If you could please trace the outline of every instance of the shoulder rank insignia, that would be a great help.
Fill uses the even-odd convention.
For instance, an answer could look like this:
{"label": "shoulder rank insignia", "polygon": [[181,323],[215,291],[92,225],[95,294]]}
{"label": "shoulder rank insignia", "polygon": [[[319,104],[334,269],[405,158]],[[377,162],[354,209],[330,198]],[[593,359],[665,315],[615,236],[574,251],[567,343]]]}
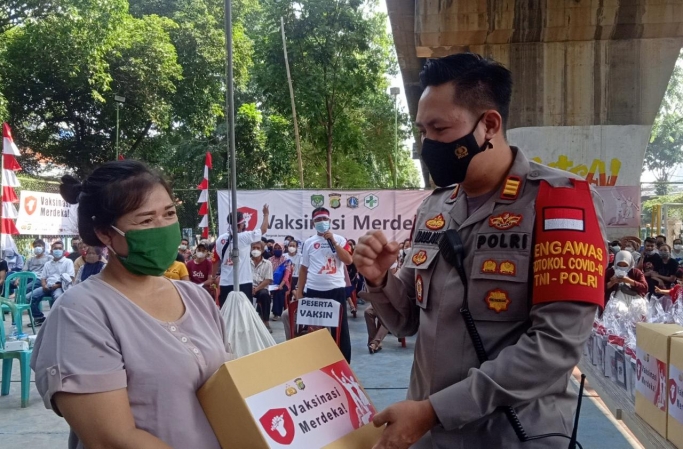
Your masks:
{"label": "shoulder rank insignia", "polygon": [[516,176],[510,176],[506,179],[501,195],[501,199],[508,200],[515,200],[519,195],[521,184],[521,179]]}
{"label": "shoulder rank insignia", "polygon": [[412,262],[417,266],[419,266],[423,264],[427,261],[428,257],[426,251],[422,250],[421,250],[415,254],[412,258]]}

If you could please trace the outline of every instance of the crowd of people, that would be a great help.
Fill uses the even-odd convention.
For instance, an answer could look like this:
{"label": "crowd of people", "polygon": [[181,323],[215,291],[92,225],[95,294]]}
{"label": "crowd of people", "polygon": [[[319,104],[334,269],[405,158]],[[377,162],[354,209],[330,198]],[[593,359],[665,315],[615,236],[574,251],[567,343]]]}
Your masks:
{"label": "crowd of people", "polygon": [[609,300],[611,295],[620,289],[631,296],[661,295],[670,295],[674,301],[678,300],[679,289],[675,289],[676,295],[669,294],[675,286],[683,283],[683,241],[680,237],[673,240],[672,245],[668,245],[666,236],[661,235],[654,237],[648,237],[642,241],[636,237],[625,237],[621,239],[615,240],[610,243],[610,258],[605,278],[605,301]]}

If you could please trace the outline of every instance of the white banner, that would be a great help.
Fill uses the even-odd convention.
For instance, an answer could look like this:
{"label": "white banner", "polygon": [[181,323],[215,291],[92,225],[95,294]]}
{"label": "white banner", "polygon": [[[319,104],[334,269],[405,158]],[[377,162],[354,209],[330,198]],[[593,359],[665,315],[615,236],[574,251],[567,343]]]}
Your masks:
{"label": "white banner", "polygon": [[77,212],[79,206],[69,204],[63,200],[60,194],[37,192],[25,190],[21,192],[18,215],[16,226],[21,234],[60,235],[78,235]]}
{"label": "white banner", "polygon": [[338,327],[339,323],[340,312],[341,306],[339,302],[329,299],[305,298],[299,299],[296,321],[296,325],[306,325],[328,327]]}
{"label": "white banner", "polygon": [[288,382],[246,398],[245,402],[256,422],[269,448],[274,449],[320,449],[356,430],[371,423],[376,411],[346,361],[342,360],[333,364],[303,375]]}
{"label": "white banner", "polygon": [[[268,204],[270,208],[270,225],[266,236],[281,241],[288,235],[302,241],[315,234],[311,216],[312,210],[321,205],[331,211],[331,230],[335,233],[356,240],[370,230],[383,230],[389,240],[401,241],[409,237],[415,215],[421,203],[432,191],[422,190],[398,191],[330,191],[284,190],[256,190],[252,191],[238,191],[238,209],[244,213],[248,221],[248,231],[261,226],[263,205]],[[218,190],[219,233],[226,233],[228,228],[227,217],[231,209],[231,192],[226,190]]]}

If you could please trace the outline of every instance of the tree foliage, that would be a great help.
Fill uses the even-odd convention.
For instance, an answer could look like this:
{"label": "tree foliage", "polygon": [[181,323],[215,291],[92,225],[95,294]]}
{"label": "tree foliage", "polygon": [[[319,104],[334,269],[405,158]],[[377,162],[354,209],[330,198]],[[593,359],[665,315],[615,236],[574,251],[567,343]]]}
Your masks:
{"label": "tree foliage", "polygon": [[[8,0],[9,9],[0,9],[0,119],[10,121],[17,144],[29,155],[21,161],[27,172],[36,176],[44,165],[65,167],[83,177],[94,167],[115,157],[117,95],[126,99],[120,110],[120,150],[125,157],[143,160],[163,171],[174,184],[183,228],[197,225],[196,187],[201,179],[206,151],[214,155],[210,181],[212,188],[229,187],[227,131],[224,112],[226,83],[223,0]],[[234,80],[236,88],[236,143],[239,189],[299,188],[298,166],[280,30],[280,16],[285,18],[300,128],[306,187],[365,188],[393,187],[395,166],[398,170],[398,187],[418,187],[420,179],[403,144],[397,153],[395,141],[403,142],[411,130],[408,115],[398,112],[398,130],[393,98],[387,94],[387,75],[395,72],[396,64],[386,26],[386,16],[374,12],[374,0],[302,0],[234,0],[233,5]]]}
{"label": "tree foliage", "polygon": [[683,51],[675,66],[658,115],[654,124],[650,140],[644,157],[644,169],[654,172],[656,181],[655,192],[659,195],[666,195],[668,191],[668,186],[671,176],[683,161]]}

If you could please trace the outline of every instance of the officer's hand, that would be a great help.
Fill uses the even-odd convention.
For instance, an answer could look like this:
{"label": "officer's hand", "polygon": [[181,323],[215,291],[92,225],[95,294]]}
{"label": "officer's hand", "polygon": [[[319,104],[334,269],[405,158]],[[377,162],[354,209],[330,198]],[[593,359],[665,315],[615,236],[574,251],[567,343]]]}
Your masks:
{"label": "officer's hand", "polygon": [[330,240],[334,243],[332,244],[336,244],[336,242],[334,238],[334,234],[330,231],[328,230],[323,234],[323,238],[325,238],[326,240]]}
{"label": "officer's hand", "polygon": [[397,242],[388,242],[382,231],[373,231],[360,238],[353,254],[353,262],[359,271],[370,283],[376,285],[381,283],[390,267],[396,262],[399,250],[399,246]]}
{"label": "officer's hand", "polygon": [[372,449],[407,449],[416,442],[425,434],[435,426],[438,422],[435,412],[429,400],[421,401],[405,401],[397,403],[389,407],[374,417],[373,424],[377,427],[387,425],[378,443]]}

